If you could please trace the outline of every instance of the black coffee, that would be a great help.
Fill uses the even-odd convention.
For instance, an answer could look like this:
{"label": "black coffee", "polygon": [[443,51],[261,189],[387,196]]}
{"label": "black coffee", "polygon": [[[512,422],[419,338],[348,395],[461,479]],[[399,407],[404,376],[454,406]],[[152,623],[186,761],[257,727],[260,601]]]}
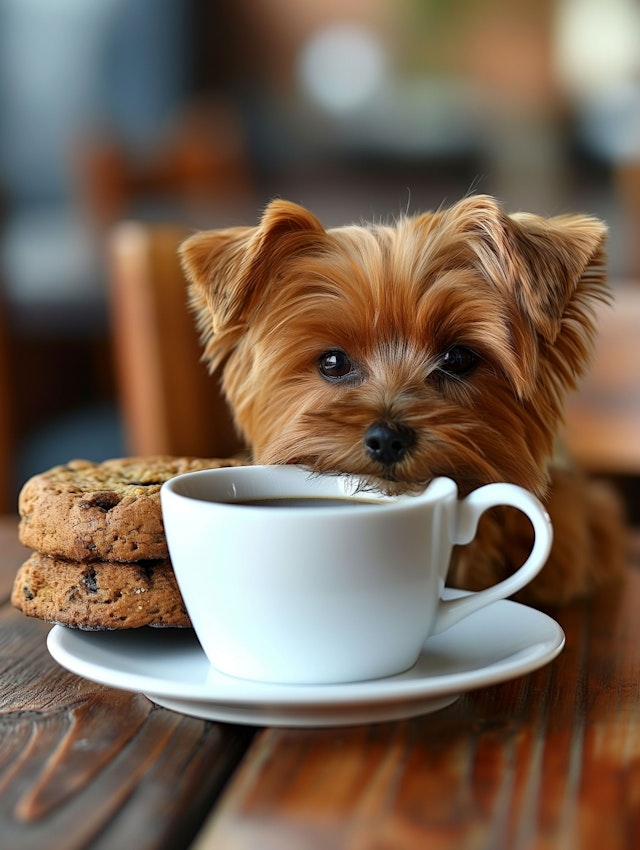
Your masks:
{"label": "black coffee", "polygon": [[302,508],[315,507],[338,507],[345,508],[356,507],[364,505],[379,505],[383,503],[381,501],[347,498],[331,497],[270,497],[251,499],[239,500],[232,503],[238,505],[265,507],[298,507]]}

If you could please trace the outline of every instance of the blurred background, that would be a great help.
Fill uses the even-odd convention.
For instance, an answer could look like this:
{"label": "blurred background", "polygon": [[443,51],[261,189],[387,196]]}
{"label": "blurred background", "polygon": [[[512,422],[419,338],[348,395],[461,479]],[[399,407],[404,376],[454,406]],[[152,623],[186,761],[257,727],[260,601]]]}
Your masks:
{"label": "blurred background", "polygon": [[0,362],[7,365],[0,377],[4,457],[12,494],[29,475],[76,456],[97,460],[129,453],[113,359],[113,340],[105,246],[110,231],[120,220],[172,221],[190,228],[254,224],[266,202],[276,194],[307,206],[328,226],[431,209],[473,191],[497,194],[509,212],[524,209],[546,215],[580,210],[604,218],[610,226],[610,273],[615,284],[640,277],[640,4],[633,0],[202,0],[0,0]]}

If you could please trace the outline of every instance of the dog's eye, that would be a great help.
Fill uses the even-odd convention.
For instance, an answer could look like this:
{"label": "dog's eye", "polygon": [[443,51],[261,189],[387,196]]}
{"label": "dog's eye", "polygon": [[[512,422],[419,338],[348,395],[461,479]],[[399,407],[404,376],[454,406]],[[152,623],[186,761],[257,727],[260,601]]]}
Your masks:
{"label": "dog's eye", "polygon": [[318,367],[321,374],[328,379],[338,380],[351,375],[354,370],[352,362],[346,353],[339,349],[334,349],[323,353],[318,360]]}
{"label": "dog's eye", "polygon": [[479,357],[474,351],[464,346],[452,346],[442,357],[439,364],[439,370],[444,373],[458,377],[465,377],[470,374],[477,365]]}

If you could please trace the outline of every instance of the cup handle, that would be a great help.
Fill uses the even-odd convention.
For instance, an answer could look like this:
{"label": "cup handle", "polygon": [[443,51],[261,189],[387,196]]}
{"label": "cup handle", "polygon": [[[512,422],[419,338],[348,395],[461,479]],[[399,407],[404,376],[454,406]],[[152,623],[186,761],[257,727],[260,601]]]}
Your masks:
{"label": "cup handle", "polygon": [[511,506],[518,509],[527,515],[533,526],[535,538],[530,554],[522,566],[508,578],[488,588],[456,599],[440,601],[435,624],[432,634],[442,632],[472,613],[496,601],[510,596],[531,581],[543,567],[549,554],[553,538],[553,531],[549,516],[541,502],[530,492],[516,485],[505,483],[494,483],[479,488],[457,503],[457,519],[454,540],[454,544],[467,544],[474,538],[481,515],[489,508],[501,505]]}

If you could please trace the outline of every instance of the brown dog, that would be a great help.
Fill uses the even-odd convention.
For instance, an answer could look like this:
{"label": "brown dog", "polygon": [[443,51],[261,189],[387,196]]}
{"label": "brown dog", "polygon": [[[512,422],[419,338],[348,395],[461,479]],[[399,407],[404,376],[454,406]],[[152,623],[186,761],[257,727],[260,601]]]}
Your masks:
{"label": "brown dog", "polygon": [[[533,491],[546,502],[554,523],[555,541],[550,561],[526,592],[529,599],[557,604],[594,588],[619,569],[622,534],[615,500],[569,467],[555,465],[557,435],[561,427],[565,397],[586,367],[594,335],[594,306],[609,297],[605,271],[606,226],[591,217],[577,215],[546,219],[526,214],[507,216],[491,197],[473,195],[444,211],[399,219],[395,226],[369,225],[326,230],[307,210],[286,201],[271,202],[258,226],[197,233],[183,244],[181,254],[211,370],[223,367],[223,385],[238,425],[259,463],[301,463],[314,470],[354,473],[387,492],[419,490],[437,475],[455,479],[462,495],[487,482],[509,481]],[[483,520],[477,540],[457,553],[452,573],[455,584],[475,589],[508,573],[523,561],[529,546],[529,522],[512,509],[497,509]]]}

